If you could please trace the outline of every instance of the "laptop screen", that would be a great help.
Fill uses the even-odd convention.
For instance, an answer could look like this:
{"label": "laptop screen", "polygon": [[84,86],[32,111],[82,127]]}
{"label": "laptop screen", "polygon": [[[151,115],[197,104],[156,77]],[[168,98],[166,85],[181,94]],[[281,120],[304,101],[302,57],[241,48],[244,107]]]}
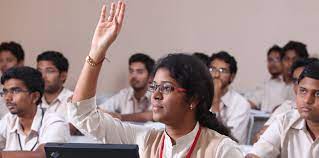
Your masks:
{"label": "laptop screen", "polygon": [[138,145],[118,144],[100,144],[78,143],[47,143],[45,146],[46,157],[49,158],[139,158],[139,156]]}

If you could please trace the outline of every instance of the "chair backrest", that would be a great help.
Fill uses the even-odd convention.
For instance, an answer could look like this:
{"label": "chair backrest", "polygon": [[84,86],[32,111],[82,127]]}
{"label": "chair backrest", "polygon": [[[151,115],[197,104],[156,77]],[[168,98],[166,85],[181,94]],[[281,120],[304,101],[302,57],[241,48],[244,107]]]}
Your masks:
{"label": "chair backrest", "polygon": [[249,125],[247,144],[250,145],[254,142],[251,141],[253,141],[253,137],[257,134],[267,121],[269,119],[269,115],[260,115],[252,114],[250,117]]}

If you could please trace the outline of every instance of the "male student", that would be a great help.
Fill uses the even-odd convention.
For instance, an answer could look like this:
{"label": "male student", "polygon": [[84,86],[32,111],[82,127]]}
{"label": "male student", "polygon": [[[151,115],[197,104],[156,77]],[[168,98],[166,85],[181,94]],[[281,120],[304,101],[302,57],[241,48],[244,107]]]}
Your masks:
{"label": "male student", "polygon": [[[296,108],[296,104],[295,100],[287,100],[280,104],[279,106],[275,107],[274,111],[271,114],[271,116],[265,124],[257,134],[256,134],[254,142],[256,142],[263,133],[269,126],[271,123],[275,121],[276,117],[278,117],[278,115],[288,112],[288,111]],[[300,58],[302,59],[298,59],[292,64],[291,68],[292,80],[294,85],[293,90],[294,88],[294,93],[297,94],[298,86],[298,79],[305,67],[313,62],[318,61],[318,59],[314,58]]]}
{"label": "male student", "polygon": [[67,103],[68,99],[72,96],[73,92],[63,86],[67,78],[69,65],[67,58],[64,57],[62,53],[54,51],[47,51],[37,56],[37,68],[42,74],[45,84],[45,89],[44,94],[42,98],[42,102],[41,106],[51,112],[57,112],[62,116],[67,119]]}
{"label": "male student", "polygon": [[148,85],[151,80],[151,73],[154,66],[154,60],[147,55],[142,53],[138,53],[133,55],[129,58],[129,76],[128,76],[130,87],[123,89],[100,105],[99,106],[101,109],[107,112],[113,116],[118,118],[124,121],[132,121],[143,122],[152,120],[152,115],[150,101],[150,95],[151,95],[148,91]]}
{"label": "male student", "polygon": [[287,91],[287,98],[291,100],[293,100],[295,99],[295,95],[293,91],[293,85],[292,78],[292,74],[290,73],[290,69],[294,61],[295,61],[300,58],[308,58],[309,55],[307,50],[307,46],[303,43],[295,41],[289,41],[283,48],[283,55],[281,59],[282,60],[283,70],[283,81],[285,82]]}
{"label": "male student", "polygon": [[247,94],[247,98],[251,104],[252,108],[256,109],[260,109],[262,111],[266,112],[271,113],[275,107],[279,105],[283,102],[288,99],[287,96],[288,92],[287,91],[286,85],[283,80],[282,75],[282,65],[281,58],[283,54],[282,48],[276,45],[275,45],[269,49],[267,53],[267,65],[268,71],[270,75],[270,78],[265,81],[262,85],[257,87],[254,91]]}
{"label": "male student", "polygon": [[[23,49],[21,45],[18,43],[12,41],[10,42],[2,42],[0,45],[0,70],[2,74],[8,69],[12,67],[19,66],[23,66],[24,64],[24,58],[25,54]],[[8,114],[8,109],[6,108],[5,103],[2,97],[0,99],[0,120],[7,112]],[[2,90],[2,86],[0,86],[1,87],[0,89]]]}
{"label": "male student", "polygon": [[250,105],[246,99],[237,92],[229,87],[230,85],[235,78],[237,71],[237,63],[234,57],[229,54],[230,53],[224,52],[218,52],[220,53],[213,54],[210,59],[210,67],[209,69],[213,78],[214,84],[214,92],[215,90],[211,111],[216,113],[224,124],[229,127],[231,131],[233,136],[237,139],[240,144],[246,143],[247,139],[248,128],[248,124],[250,116]]}
{"label": "male student", "polygon": [[34,151],[39,147],[48,142],[67,142],[69,138],[69,129],[67,124],[62,117],[60,117],[54,113],[50,113],[39,107],[44,90],[44,82],[41,73],[35,69],[28,67],[14,67],[4,72],[1,78],[1,84],[3,84],[3,90],[0,95],[5,99],[6,105],[10,112],[4,116],[0,123],[0,149],[7,151]]}
{"label": "male student", "polygon": [[275,121],[270,125],[260,138],[254,145],[252,151],[245,157],[250,158],[275,158],[279,157],[284,158],[315,158],[319,157],[319,142],[318,144],[319,136],[319,88],[319,61],[310,64],[305,67],[298,80],[298,84],[296,100],[297,110],[292,110],[277,117]]}

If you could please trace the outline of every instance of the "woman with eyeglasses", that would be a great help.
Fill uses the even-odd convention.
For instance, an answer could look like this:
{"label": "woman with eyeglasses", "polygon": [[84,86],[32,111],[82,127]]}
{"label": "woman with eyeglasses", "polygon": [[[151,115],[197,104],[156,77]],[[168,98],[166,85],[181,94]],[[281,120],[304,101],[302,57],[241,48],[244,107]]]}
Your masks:
{"label": "woman with eyeglasses", "polygon": [[230,133],[223,125],[219,123],[214,115],[208,111],[211,106],[213,95],[213,85],[211,77],[207,68],[197,59],[189,55],[181,54],[173,54],[163,58],[158,62],[153,73],[154,79],[149,87],[149,91],[152,92],[151,102],[153,110],[153,120],[165,123],[165,129],[159,130],[147,128],[122,122],[98,110],[96,105],[95,98],[97,81],[106,52],[119,33],[123,22],[125,5],[123,2],[119,2],[116,8],[114,4],[111,5],[110,15],[106,18],[105,7],[104,5],[92,42],[91,50],[87,58],[76,86],[73,97],[72,102],[69,106],[69,112],[72,124],[79,129],[82,133],[93,136],[99,141],[104,143],[127,144],[138,144],[140,156],[145,158],[154,157],[204,157],[211,158],[216,157],[237,158],[243,156],[235,142],[225,136]]}

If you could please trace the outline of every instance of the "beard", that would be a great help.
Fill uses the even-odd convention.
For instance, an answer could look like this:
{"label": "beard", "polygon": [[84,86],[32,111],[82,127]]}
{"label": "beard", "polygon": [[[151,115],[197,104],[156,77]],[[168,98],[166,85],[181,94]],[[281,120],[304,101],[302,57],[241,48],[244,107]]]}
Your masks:
{"label": "beard", "polygon": [[45,93],[53,94],[54,93],[58,92],[61,88],[61,86],[57,85],[49,85],[45,87]]}

